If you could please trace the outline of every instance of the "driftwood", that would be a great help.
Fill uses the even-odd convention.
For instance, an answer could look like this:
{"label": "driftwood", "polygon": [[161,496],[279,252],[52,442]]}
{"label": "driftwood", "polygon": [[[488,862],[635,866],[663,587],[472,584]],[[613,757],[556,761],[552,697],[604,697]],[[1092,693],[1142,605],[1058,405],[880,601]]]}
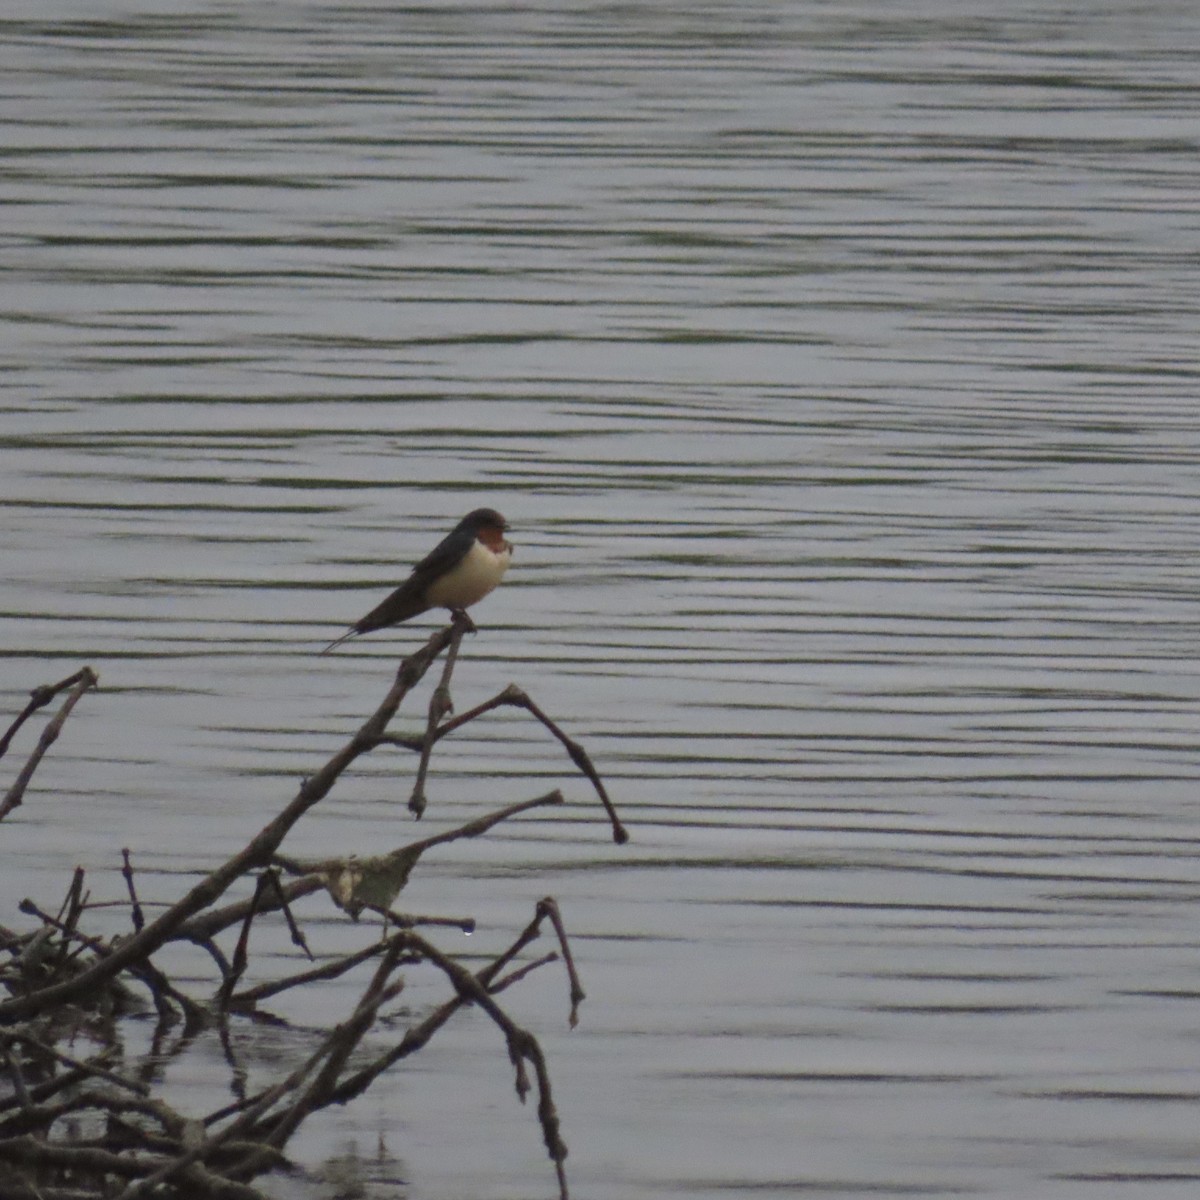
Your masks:
{"label": "driftwood", "polygon": [[[520,689],[512,686],[460,716],[451,716],[450,682],[463,634],[473,627],[458,617],[403,662],[381,706],[246,846],[150,920],[142,909],[131,852],[123,851],[122,874],[128,896],[131,930],[118,937],[98,938],[83,929],[91,905],[82,870],[78,868],[56,913],[27,900],[19,908],[37,923],[23,932],[0,927],[0,1152],[0,1196],[61,1200],[118,1197],[213,1197],[219,1200],[258,1200],[254,1179],[286,1165],[286,1146],[307,1118],[330,1105],[347,1103],[365,1091],[380,1075],[423,1047],[462,1007],[473,1004],[492,1020],[502,1036],[520,1099],[535,1090],[541,1134],[557,1175],[558,1195],[566,1199],[565,1153],[544,1055],[535,1036],[509,1018],[496,996],[561,955],[569,988],[569,1023],[575,1025],[583,994],[555,899],[539,900],[530,923],[488,964],[472,972],[417,929],[448,924],[470,932],[471,919],[408,915],[392,907],[420,857],[432,848],[457,838],[476,837],[525,811],[564,802],[557,790],[508,807],[453,829],[372,857],[302,861],[280,852],[287,834],[359,757],[383,745],[407,747],[420,757],[409,807],[419,816],[426,807],[425,787],[434,748],[457,729],[499,706],[523,707],[556,737],[601,798],[615,842],[628,838],[590,757]],[[285,1077],[216,1111],[184,1115],[154,1093],[173,1030],[180,1053],[204,1027],[217,1027],[227,1048],[231,1021],[264,1018],[266,1003],[288,991],[314,988],[372,962],[375,966],[356,1003]],[[316,963],[292,907],[300,898],[322,890],[354,920],[366,911],[383,919],[362,924],[367,941],[351,953]],[[57,684],[39,688],[0,742],[1,757],[27,719],[64,691],[69,694],[0,805],[0,819],[20,804],[30,779],[76,703],[99,679],[85,668]],[[252,979],[251,930],[278,913],[308,966],[282,978]],[[428,967],[445,977],[450,995],[442,1004],[414,1018],[397,1040],[391,1003],[405,987],[404,969]],[[183,941],[204,949],[213,965],[211,995],[190,995],[151,960],[163,946]],[[424,736],[411,738],[387,732],[401,702],[445,651],[446,663],[431,700]],[[118,1018],[144,1008],[147,994],[158,1016],[151,1054],[143,1065],[127,1060]],[[549,922],[558,950],[522,963],[517,959]],[[250,897],[218,904],[238,881],[254,885]]]}

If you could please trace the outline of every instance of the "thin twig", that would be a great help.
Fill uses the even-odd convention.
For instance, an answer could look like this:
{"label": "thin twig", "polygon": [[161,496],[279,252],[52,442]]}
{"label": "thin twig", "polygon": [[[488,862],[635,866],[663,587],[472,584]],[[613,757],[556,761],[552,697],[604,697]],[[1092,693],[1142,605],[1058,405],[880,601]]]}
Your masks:
{"label": "thin twig", "polygon": [[6,753],[15,735],[28,718],[36,711],[50,703],[54,696],[79,682],[90,675],[93,686],[98,682],[98,677],[87,666],[54,685],[41,685],[31,691],[31,698],[26,707],[0,739],[0,758]]}
{"label": "thin twig", "polygon": [[254,917],[257,913],[262,896],[268,889],[267,879],[270,872],[264,871],[259,873],[250,906],[245,915],[229,970],[226,974],[217,995],[217,1006],[219,1013],[225,1011],[230,995],[245,971],[248,961],[249,936]]}
{"label": "thin twig", "polygon": [[504,706],[524,708],[547,728],[561,743],[574,763],[593,785],[610,819],[614,842],[622,844],[628,841],[629,835],[619,818],[602,781],[585,749],[565,733],[532,699],[523,689],[511,683],[497,695],[466,712],[447,721],[438,728],[435,737],[436,741],[489,711]]}
{"label": "thin twig", "polygon": [[[165,975],[157,969],[147,955],[128,966],[129,972],[145,984],[150,991],[160,1017],[169,1020],[176,1019],[170,1010],[167,999],[174,1000],[183,1011],[189,1026],[203,1025],[206,1013],[196,1002],[173,986]],[[21,912],[39,917],[43,922],[44,927],[58,929],[65,937],[75,939],[95,954],[100,962],[110,951],[109,946],[97,938],[84,934],[78,930],[70,931],[56,918],[43,911],[33,902],[27,899],[18,904]],[[56,987],[63,987],[94,969],[89,967],[70,979],[47,986],[32,994],[39,997]],[[95,999],[96,993],[90,998]]]}
{"label": "thin twig", "polygon": [[131,905],[131,919],[135,932],[140,932],[144,927],[145,923],[144,916],[136,891],[130,857],[130,852],[128,848],[122,848],[122,855],[123,862],[122,873],[126,883]]}
{"label": "thin twig", "polygon": [[455,612],[453,623],[453,633],[440,681],[434,689],[430,699],[426,729],[421,745],[420,758],[413,789],[407,805],[418,819],[422,816],[426,808],[425,783],[436,732],[442,719],[453,710],[449,686],[463,636],[469,627],[475,629],[466,614]]}
{"label": "thin twig", "polygon": [[578,1024],[578,1006],[586,997],[578,976],[557,902],[553,897],[544,897],[537,905],[538,913],[548,916],[556,932],[570,983],[571,1008],[569,1018],[569,1025],[573,1028]]}
{"label": "thin twig", "polygon": [[[248,897],[218,908],[211,908],[189,919],[180,925],[175,935],[176,940],[188,940],[211,951],[212,938],[224,930],[242,921],[252,905],[253,897]],[[306,876],[282,885],[278,896],[270,895],[261,898],[258,907],[260,914],[269,913],[281,908],[280,899],[290,904],[303,897],[323,889],[324,882],[317,876]],[[277,855],[275,861],[279,863],[283,857]]]}
{"label": "thin twig", "polygon": [[291,874],[321,876],[335,903],[356,918],[364,909],[385,912],[406,884],[413,868],[424,852],[432,847],[466,837],[480,836],[502,821],[534,807],[564,803],[561,792],[557,789],[542,796],[508,806],[458,827],[401,847],[387,854],[360,859],[356,856],[319,860],[300,860],[276,854],[274,863]]}
{"label": "thin twig", "polygon": [[71,1069],[104,1081],[119,1088],[126,1089],[142,1097],[148,1097],[150,1092],[147,1086],[112,1072],[97,1064],[100,1060],[113,1056],[114,1051],[107,1051],[91,1061],[83,1061],[61,1051],[29,1032],[19,1031],[8,1032],[0,1031],[0,1039],[7,1045],[18,1043],[34,1048],[38,1053]]}
{"label": "thin twig", "polygon": [[272,868],[268,873],[270,885],[270,893],[277,902],[282,912],[289,931],[289,935],[293,945],[302,950],[310,962],[314,962],[315,958],[301,929],[294,915],[287,897],[284,893],[279,872]]}
{"label": "thin twig", "polygon": [[51,977],[58,977],[64,969],[71,955],[70,945],[80,916],[84,908],[83,887],[85,874],[83,867],[77,866],[73,872],[72,881],[58,915],[63,935],[60,941],[60,948],[57,962],[51,970]]}
{"label": "thin twig", "polygon": [[57,738],[67,717],[87,689],[98,685],[98,676],[87,666],[74,675],[56,685],[35,689],[30,702],[0,742],[0,756],[6,751],[13,735],[31,713],[49,703],[58,692],[71,685],[71,691],[59,711],[44,727],[33,752],[0,804],[0,821],[22,802],[26,788],[42,758]]}
{"label": "thin twig", "polygon": [[238,1011],[253,1011],[260,1002],[295,987],[318,981],[337,978],[364,962],[383,952],[387,941],[381,940],[351,954],[340,957],[319,967],[291,975],[281,979],[265,982],[243,990],[232,996],[229,1001],[229,1008]]}

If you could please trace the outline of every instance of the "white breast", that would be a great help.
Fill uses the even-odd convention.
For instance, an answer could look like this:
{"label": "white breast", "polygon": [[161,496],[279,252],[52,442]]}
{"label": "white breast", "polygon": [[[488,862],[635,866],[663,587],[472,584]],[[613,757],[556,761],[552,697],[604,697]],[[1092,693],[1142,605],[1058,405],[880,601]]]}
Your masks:
{"label": "white breast", "polygon": [[497,586],[508,566],[512,551],[505,543],[505,549],[498,553],[491,551],[477,539],[460,563],[426,589],[426,598],[431,607],[444,607],[454,609],[464,609],[478,602]]}

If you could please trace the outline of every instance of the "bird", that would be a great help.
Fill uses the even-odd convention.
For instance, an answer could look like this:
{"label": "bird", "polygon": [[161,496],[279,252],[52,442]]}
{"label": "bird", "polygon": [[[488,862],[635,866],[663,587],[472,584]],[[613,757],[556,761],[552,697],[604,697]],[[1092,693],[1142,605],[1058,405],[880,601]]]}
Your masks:
{"label": "bird", "polygon": [[321,651],[322,656],[354,636],[371,632],[400,623],[436,607],[445,607],[456,615],[484,598],[498,585],[510,562],[514,547],[503,537],[509,526],[504,517],[492,508],[480,508],[468,513],[441,542],[415,566],[407,580],[390,595]]}

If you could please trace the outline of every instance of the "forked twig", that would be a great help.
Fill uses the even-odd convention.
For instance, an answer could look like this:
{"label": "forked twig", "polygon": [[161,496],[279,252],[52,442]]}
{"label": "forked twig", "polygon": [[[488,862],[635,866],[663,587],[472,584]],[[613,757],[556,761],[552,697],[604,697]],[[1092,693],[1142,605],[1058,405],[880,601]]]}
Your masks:
{"label": "forked twig", "polygon": [[98,682],[98,676],[87,666],[79,671],[53,685],[41,685],[31,691],[31,698],[26,707],[0,739],[0,758],[6,753],[15,735],[30,716],[40,708],[50,703],[54,696],[84,680],[88,680],[88,686],[95,686]]}
{"label": "forked twig", "polygon": [[99,676],[89,667],[83,667],[80,671],[54,685],[44,685],[34,690],[25,709],[13,723],[0,741],[0,757],[6,752],[14,735],[33,712],[46,705],[61,691],[71,687],[70,693],[57,714],[46,724],[30,757],[0,803],[0,821],[21,804],[27,787],[37,767],[47,751],[57,738],[67,717],[87,688],[98,686]]}
{"label": "forked twig", "polygon": [[[459,992],[442,1004],[421,1022],[406,1031],[400,1043],[360,1070],[344,1079],[330,1101],[343,1105],[366,1090],[374,1079],[397,1062],[422,1048],[443,1025],[464,1005],[470,1002],[470,997]],[[548,914],[539,904],[534,916],[509,947],[475,975],[479,985],[494,994],[510,984],[516,975],[527,972],[543,962],[550,960],[548,956],[501,979],[500,975],[522,950],[539,936],[541,926]]]}

